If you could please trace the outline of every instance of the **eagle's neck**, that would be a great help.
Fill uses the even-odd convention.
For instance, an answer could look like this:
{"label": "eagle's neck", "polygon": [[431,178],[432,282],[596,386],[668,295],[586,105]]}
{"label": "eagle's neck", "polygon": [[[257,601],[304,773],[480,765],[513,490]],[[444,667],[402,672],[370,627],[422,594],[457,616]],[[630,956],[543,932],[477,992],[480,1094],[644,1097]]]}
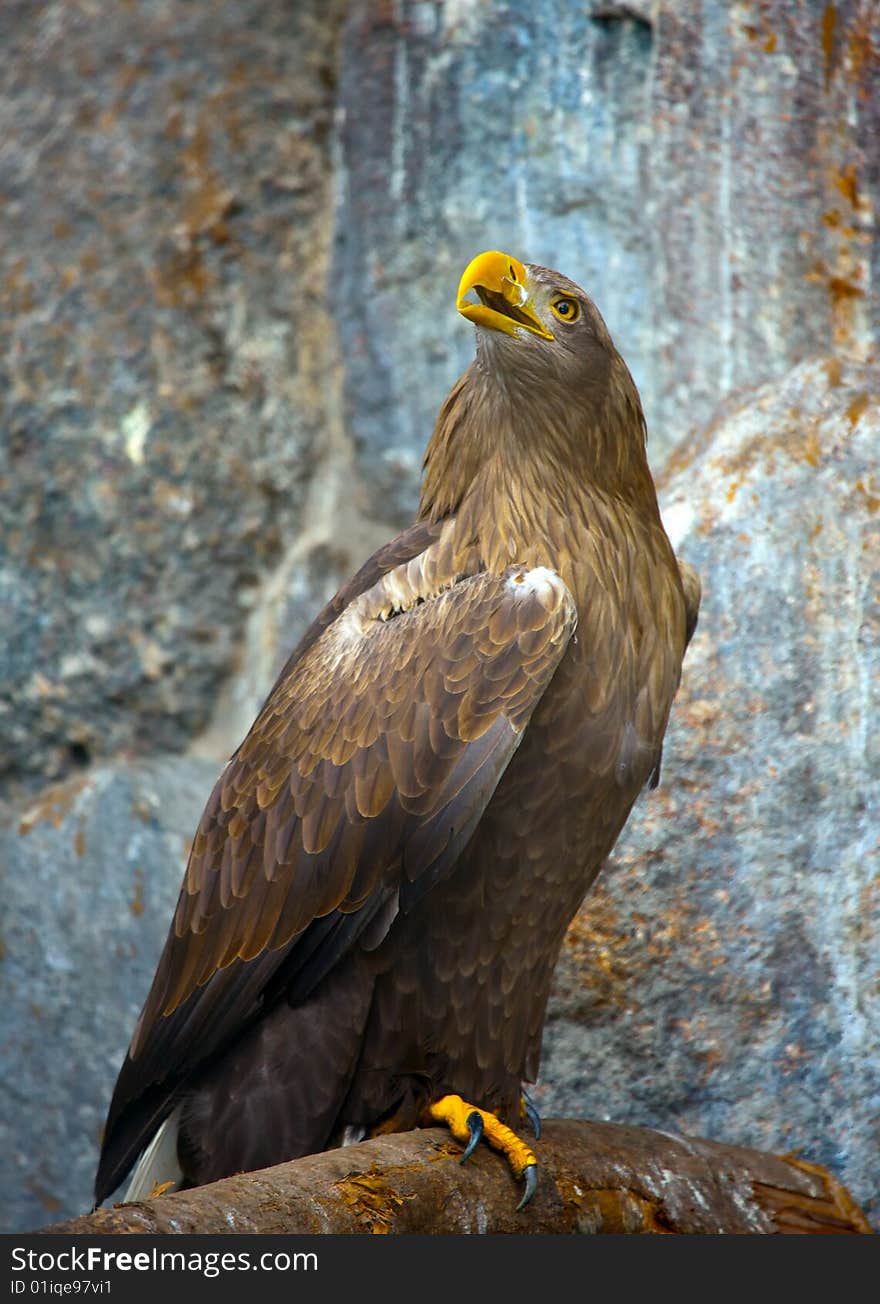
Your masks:
{"label": "eagle's neck", "polygon": [[475,542],[491,568],[525,560],[534,549],[552,552],[573,548],[582,531],[596,530],[607,511],[624,512],[652,527],[660,522],[655,490],[646,458],[644,420],[636,388],[621,358],[613,359],[607,384],[577,409],[568,403],[555,410],[548,395],[513,395],[472,366],[454,387],[442,408],[426,454],[419,519],[439,520],[455,515],[461,543]]}

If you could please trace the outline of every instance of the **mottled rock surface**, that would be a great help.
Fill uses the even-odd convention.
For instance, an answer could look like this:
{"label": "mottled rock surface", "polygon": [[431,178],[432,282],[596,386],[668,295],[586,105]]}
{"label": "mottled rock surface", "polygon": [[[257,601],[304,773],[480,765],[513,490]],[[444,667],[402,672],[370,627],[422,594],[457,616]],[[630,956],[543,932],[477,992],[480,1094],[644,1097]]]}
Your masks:
{"label": "mottled rock surface", "polygon": [[783,373],[802,358],[835,345],[862,350],[880,332],[880,297],[870,291],[880,271],[874,228],[880,176],[878,70],[880,10],[868,0],[839,4],[724,4],[701,0],[576,5],[564,0],[384,5],[355,0],[345,29],[341,83],[340,198],[334,271],[350,309],[341,320],[349,427],[357,442],[360,469],[374,491],[406,513],[414,502],[421,451],[438,403],[472,354],[469,332],[448,325],[448,305],[461,271],[477,250],[495,247],[565,271],[591,292],[634,374],[646,407],[653,456],[658,464],[677,438],[712,415],[722,395]]}
{"label": "mottled rock surface", "polygon": [[0,895],[3,901],[2,938],[3,999],[0,1003],[0,1079],[3,1083],[0,1147],[3,1156],[0,1231],[37,1228],[61,1214],[90,1208],[99,1143],[112,1088],[165,939],[197,820],[220,767],[209,763],[168,757],[134,766],[96,767],[47,789],[0,826]]}
{"label": "mottled rock surface", "polygon": [[664,516],[678,552],[698,567],[705,583],[702,609],[667,738],[661,787],[641,799],[610,864],[568,933],[547,1029],[539,1104],[551,1114],[611,1118],[782,1152],[793,1150],[832,1169],[880,1225],[880,588],[880,368],[847,366],[830,359],[803,365],[720,419],[671,473],[663,494]]}
{"label": "mottled rock surface", "polygon": [[205,723],[219,684],[234,666],[237,642],[265,571],[280,559],[284,537],[299,524],[309,478],[319,471],[327,425],[323,376],[329,354],[323,297],[328,245],[329,147],[335,78],[333,4],[266,5],[237,0],[218,6],[155,3],[125,6],[12,3],[2,6],[4,80],[0,92],[0,406],[0,597],[4,613],[0,650],[0,778],[61,774],[74,764],[129,748],[181,747]]}

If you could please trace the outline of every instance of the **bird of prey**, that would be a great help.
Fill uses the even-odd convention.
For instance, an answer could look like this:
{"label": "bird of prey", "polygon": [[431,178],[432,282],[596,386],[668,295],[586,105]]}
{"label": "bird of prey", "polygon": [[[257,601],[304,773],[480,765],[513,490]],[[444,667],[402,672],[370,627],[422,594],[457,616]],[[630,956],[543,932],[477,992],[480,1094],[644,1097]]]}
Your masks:
{"label": "bird of prey", "polygon": [[191,1187],[373,1135],[442,1121],[471,1150],[481,1135],[505,1154],[528,1199],[536,1183],[536,1153],[518,1135],[526,1084],[535,1081],[551,977],[567,926],[616,841],[640,789],[658,779],[663,738],[699,603],[699,579],[675,556],[662,524],[646,454],[646,427],[636,386],[594,303],[560,273],[493,251],[475,257],[460,280],[457,307],[476,327],[476,356],[443,403],[424,460],[423,488],[416,521],[369,559],[318,615],[281,672],[253,726],[222,772],[199,823],[170,932],[112,1096],[95,1187],[100,1204],[138,1163],[128,1198],[144,1196],[157,1181]]}

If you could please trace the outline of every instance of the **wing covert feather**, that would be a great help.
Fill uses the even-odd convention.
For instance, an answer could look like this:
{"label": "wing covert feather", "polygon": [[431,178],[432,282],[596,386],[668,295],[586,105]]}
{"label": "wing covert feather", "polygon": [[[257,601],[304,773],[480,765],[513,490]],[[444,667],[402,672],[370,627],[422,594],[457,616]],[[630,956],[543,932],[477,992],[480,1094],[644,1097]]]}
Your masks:
{"label": "wing covert feather", "polygon": [[[427,564],[428,548],[420,572],[410,560],[353,599],[280,678],[247,737],[220,777],[200,822],[168,940],[132,1044],[132,1059],[139,1058],[162,1022],[232,963],[276,951],[287,972],[296,973],[296,947],[314,922],[330,915],[350,916],[391,899],[402,876],[407,886],[400,909],[449,869],[470,836],[570,640],[576,621],[574,602],[561,579],[552,570],[511,567],[499,575],[487,571],[442,583]],[[362,931],[365,921],[342,918],[319,944],[333,954],[309,955],[309,971],[325,972]],[[427,578],[436,591],[419,593]]]}

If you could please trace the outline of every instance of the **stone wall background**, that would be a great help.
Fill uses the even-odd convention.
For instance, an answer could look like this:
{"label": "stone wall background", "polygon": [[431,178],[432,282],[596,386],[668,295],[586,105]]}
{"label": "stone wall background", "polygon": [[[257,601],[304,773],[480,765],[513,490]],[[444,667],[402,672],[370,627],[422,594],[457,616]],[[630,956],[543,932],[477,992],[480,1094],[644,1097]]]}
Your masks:
{"label": "stone wall background", "polygon": [[440,401],[472,352],[471,331],[453,310],[458,273],[477,250],[497,246],[572,274],[596,299],[642,390],[670,533],[703,574],[706,596],[657,795],[646,798],[568,939],[548,1029],[540,1102],[544,1112],[605,1116],[804,1153],[829,1165],[871,1209],[878,1210],[878,760],[877,756],[878,248],[880,18],[875,3],[594,3],[452,0],[227,0],[221,7],[143,0],[127,6],[10,0],[0,18],[0,724],[2,927],[0,1226],[30,1228],[87,1208],[97,1141],[113,1079],[160,949],[192,834],[215,773],[246,728],[283,657],[321,601],[414,510],[422,451]]}

